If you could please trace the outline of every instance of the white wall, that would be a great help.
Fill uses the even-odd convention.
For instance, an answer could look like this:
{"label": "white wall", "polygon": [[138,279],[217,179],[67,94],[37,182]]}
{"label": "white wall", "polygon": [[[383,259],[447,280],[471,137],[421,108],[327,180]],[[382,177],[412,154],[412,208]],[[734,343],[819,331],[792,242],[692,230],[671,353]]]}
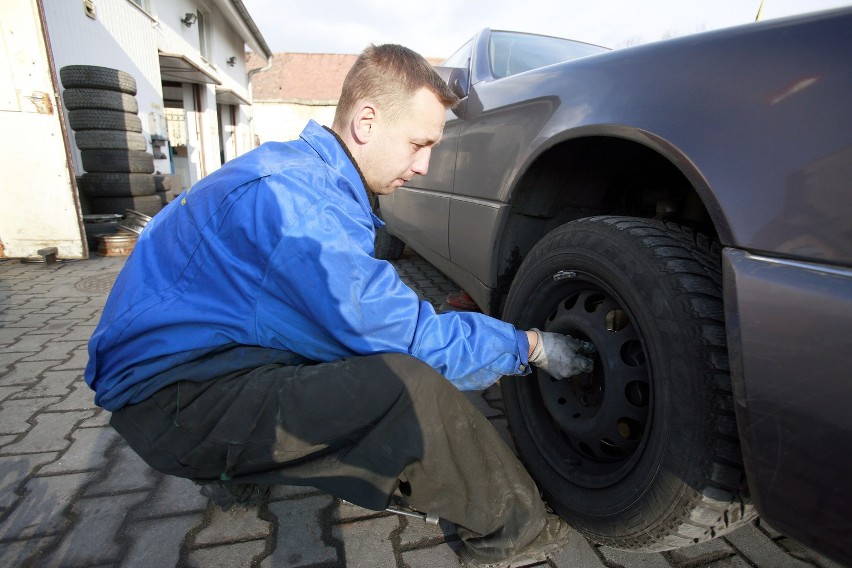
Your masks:
{"label": "white wall", "polygon": [[254,101],[253,107],[253,120],[254,130],[259,139],[260,143],[271,141],[286,141],[298,138],[308,121],[312,119],[322,125],[331,127],[336,106],[312,105],[303,105],[292,103]]}

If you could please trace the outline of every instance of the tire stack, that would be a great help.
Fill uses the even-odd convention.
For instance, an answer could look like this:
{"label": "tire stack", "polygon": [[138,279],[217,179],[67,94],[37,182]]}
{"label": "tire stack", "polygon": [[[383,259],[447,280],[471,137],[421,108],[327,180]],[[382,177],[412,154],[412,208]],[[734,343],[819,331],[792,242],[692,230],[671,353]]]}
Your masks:
{"label": "tire stack", "polygon": [[137,88],[135,79],[128,73],[111,68],[83,65],[73,65],[60,68],[60,78],[64,89],[63,100],[68,113],[69,124],[74,131],[76,145],[81,150],[82,164],[86,172],[80,179],[80,190],[85,197],[84,212],[92,214],[123,214],[128,208],[152,217],[163,207],[163,199],[156,193],[153,156],[147,152],[147,142],[142,134],[142,122],[138,115]]}

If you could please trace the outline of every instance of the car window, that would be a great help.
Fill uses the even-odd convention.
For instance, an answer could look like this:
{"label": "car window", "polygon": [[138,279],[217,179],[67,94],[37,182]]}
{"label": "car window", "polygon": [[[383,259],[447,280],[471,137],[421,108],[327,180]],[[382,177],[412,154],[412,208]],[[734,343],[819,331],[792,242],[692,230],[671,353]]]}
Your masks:
{"label": "car window", "polygon": [[469,69],[469,62],[473,44],[473,39],[472,39],[459,49],[442,64],[443,67],[452,67]]}
{"label": "car window", "polygon": [[608,51],[608,48],[561,38],[523,33],[492,31],[490,36],[489,47],[489,56],[492,75],[496,78],[501,78],[553,64]]}

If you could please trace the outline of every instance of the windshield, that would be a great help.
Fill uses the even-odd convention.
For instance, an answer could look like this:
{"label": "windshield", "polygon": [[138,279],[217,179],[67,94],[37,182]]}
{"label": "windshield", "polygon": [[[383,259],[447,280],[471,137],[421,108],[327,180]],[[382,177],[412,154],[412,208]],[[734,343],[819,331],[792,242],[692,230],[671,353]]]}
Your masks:
{"label": "windshield", "polygon": [[581,42],[548,36],[511,32],[492,31],[490,35],[489,53],[492,75],[496,78],[501,78],[553,64],[609,51],[607,48]]}

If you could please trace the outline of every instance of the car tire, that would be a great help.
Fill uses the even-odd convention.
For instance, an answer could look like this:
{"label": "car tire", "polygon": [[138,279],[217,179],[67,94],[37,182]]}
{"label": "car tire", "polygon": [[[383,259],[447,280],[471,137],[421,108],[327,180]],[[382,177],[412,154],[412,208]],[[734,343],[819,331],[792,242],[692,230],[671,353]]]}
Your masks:
{"label": "car tire", "polygon": [[172,185],[171,176],[163,174],[157,174],[153,176],[154,178],[155,187],[158,192],[163,191],[170,191]]}
{"label": "car tire", "polygon": [[83,167],[87,172],[98,173],[129,173],[150,174],[154,172],[153,156],[143,151],[138,151],[107,149],[89,149],[81,151],[82,163]]}
{"label": "car tire", "polygon": [[[384,226],[376,229],[376,236],[374,242],[374,255],[377,259],[391,261],[398,260],[402,257],[405,247],[405,242],[389,234]],[[369,199],[373,213],[382,220],[379,203],[378,196],[367,189]]]}
{"label": "car tire", "polygon": [[70,65],[60,69],[60,79],[64,88],[91,88],[111,90],[133,95],[137,94],[137,85],[134,77],[126,72],[111,68],[85,65]]}
{"label": "car tire", "polygon": [[[81,179],[81,190],[87,197],[96,198],[150,196],[154,195],[156,190],[153,176],[149,174],[115,173],[85,173]],[[124,213],[120,211],[92,211],[92,213]]]}
{"label": "car tire", "polygon": [[147,142],[143,134],[134,132],[127,132],[115,130],[85,130],[75,133],[75,141],[77,146],[80,150],[97,149],[108,149],[142,151],[147,150]]}
{"label": "car tire", "polygon": [[69,123],[72,129],[76,131],[93,130],[114,130],[141,133],[142,129],[141,119],[137,115],[129,113],[118,111],[98,109],[80,109],[68,111],[68,117]]}
{"label": "car tire", "polygon": [[73,88],[64,90],[63,99],[65,106],[68,110],[89,109],[115,110],[135,114],[139,113],[138,103],[135,97],[126,93],[97,89]]}
{"label": "car tire", "polygon": [[115,213],[122,214],[128,209],[133,210],[148,216],[152,217],[163,208],[160,197],[156,195],[144,195],[146,196],[122,197],[94,197],[89,200],[91,212],[97,214]]}
{"label": "car tire", "polygon": [[503,378],[502,392],[510,429],[523,459],[553,509],[594,542],[617,548],[651,552],[668,550],[702,542],[738,527],[757,516],[748,496],[733,407],[721,289],[720,250],[714,242],[687,229],[657,221],[624,217],[595,217],[567,223],[545,236],[522,262],[507,298],[504,318],[522,329],[536,328],[571,335],[594,342],[598,350],[594,372],[559,381],[536,369],[531,377]]}

